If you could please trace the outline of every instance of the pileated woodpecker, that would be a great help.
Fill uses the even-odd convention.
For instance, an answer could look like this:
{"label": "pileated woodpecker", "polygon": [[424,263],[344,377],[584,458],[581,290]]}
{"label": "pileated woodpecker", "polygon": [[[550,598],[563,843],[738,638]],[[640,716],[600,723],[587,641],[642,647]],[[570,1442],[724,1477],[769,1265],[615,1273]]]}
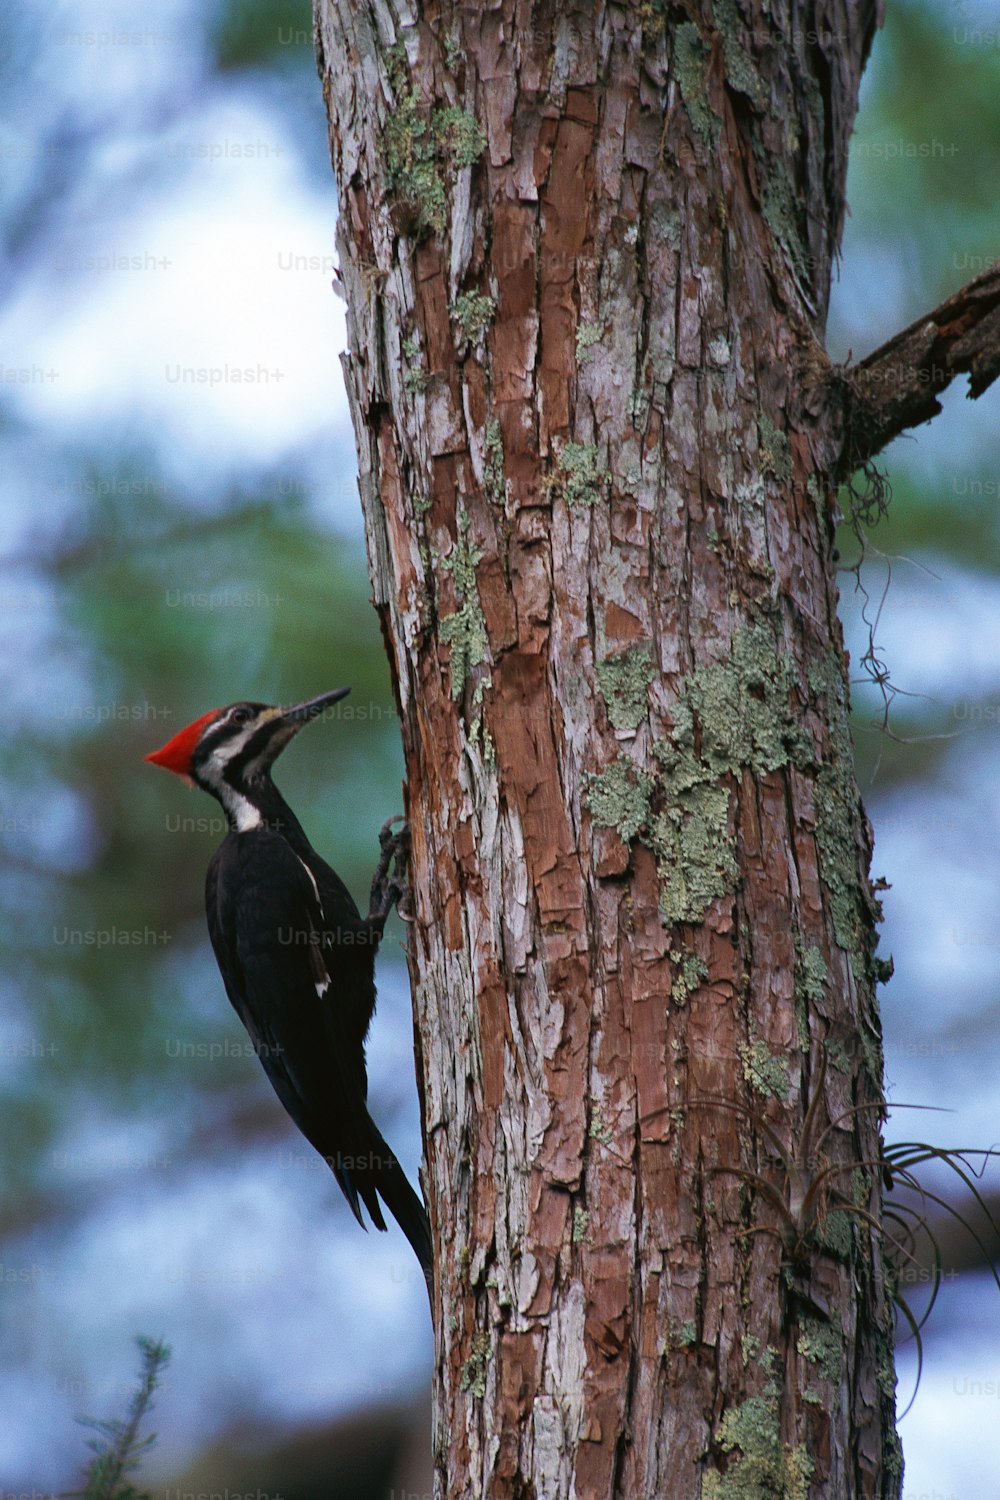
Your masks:
{"label": "pileated woodpecker", "polygon": [[350,691],[344,687],[286,709],[242,701],[203,715],[146,758],[215,796],[226,814],[230,830],[210,862],[205,886],[209,934],[227,993],[286,1112],[331,1168],[356,1218],[365,1228],[359,1203],[364,1204],[378,1229],[386,1230],[378,1196],[392,1212],[418,1257],[430,1287],[432,1260],[429,1226],[424,1207],[368,1113],[365,1041],[375,1005],[374,960],[387,915],[406,889],[400,870],[406,853],[406,831],[384,824],[368,913],[363,918],[344,883],[311,846],[301,826],[271,779],[271,764],[299,730]]}

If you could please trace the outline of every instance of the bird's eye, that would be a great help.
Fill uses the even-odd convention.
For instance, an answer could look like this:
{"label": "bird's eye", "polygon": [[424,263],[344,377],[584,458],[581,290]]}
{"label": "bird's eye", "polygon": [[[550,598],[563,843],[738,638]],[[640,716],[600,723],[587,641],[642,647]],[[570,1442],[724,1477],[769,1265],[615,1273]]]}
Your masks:
{"label": "bird's eye", "polygon": [[232,710],[230,717],[230,722],[234,724],[243,724],[249,721],[252,717],[252,710],[246,706],[238,706]]}

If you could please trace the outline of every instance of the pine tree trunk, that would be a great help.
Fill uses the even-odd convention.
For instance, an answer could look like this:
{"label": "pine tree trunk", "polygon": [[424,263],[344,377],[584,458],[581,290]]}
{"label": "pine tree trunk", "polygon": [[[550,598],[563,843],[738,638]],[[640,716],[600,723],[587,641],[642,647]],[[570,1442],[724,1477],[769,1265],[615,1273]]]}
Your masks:
{"label": "pine tree trunk", "polygon": [[356,433],[372,580],[397,686],[408,778],[416,910],[410,949],[426,1148],[424,1183],[437,1241],[435,1456],[439,1496],[828,1500],[899,1494],[901,1459],[895,1431],[891,1288],[879,1232],[882,1071],[869,834],[853,771],[833,544],[834,475],[843,460],[843,422],[820,344],[859,81],[877,20],[875,0],[715,0],[687,10],[662,4],[445,6],[385,0],[316,0],[319,53],[340,202],[339,249],[349,316],[345,373]]}

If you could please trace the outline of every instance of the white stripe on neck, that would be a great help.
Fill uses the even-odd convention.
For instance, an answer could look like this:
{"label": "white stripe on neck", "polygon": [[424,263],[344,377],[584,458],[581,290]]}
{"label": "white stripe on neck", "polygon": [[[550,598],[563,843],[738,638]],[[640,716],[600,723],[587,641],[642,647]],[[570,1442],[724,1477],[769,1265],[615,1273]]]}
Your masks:
{"label": "white stripe on neck", "polygon": [[220,794],[223,805],[233,824],[236,832],[243,833],[260,828],[263,824],[262,814],[258,808],[223,779],[220,785]]}

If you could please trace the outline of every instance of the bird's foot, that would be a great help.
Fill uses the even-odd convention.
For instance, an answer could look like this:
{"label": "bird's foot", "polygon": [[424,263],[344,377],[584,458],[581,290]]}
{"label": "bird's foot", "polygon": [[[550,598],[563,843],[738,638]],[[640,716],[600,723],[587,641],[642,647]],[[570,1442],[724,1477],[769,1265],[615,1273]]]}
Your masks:
{"label": "bird's foot", "polygon": [[386,820],[379,833],[380,856],[372,881],[368,920],[384,921],[395,904],[401,917],[405,921],[413,921],[412,894],[406,873],[410,847],[409,825],[400,814]]}

